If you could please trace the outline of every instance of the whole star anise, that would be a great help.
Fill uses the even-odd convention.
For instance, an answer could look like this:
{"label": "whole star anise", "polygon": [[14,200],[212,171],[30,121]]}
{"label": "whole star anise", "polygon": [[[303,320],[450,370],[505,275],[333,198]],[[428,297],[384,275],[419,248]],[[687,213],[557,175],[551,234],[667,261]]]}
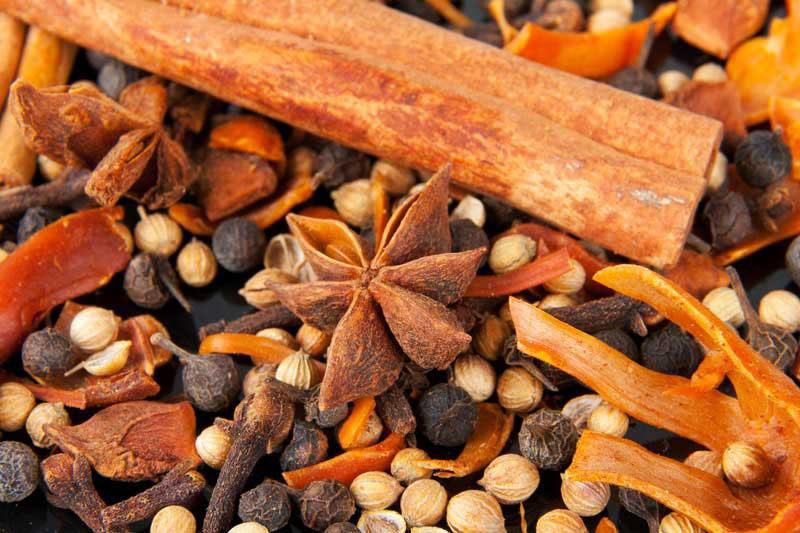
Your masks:
{"label": "whole star anise", "polygon": [[457,355],[469,345],[471,338],[462,328],[454,313],[446,306],[459,300],[474,277],[486,249],[452,253],[447,206],[450,166],[433,175],[422,190],[398,208],[387,223],[373,258],[368,258],[360,239],[343,222],[292,215],[286,216],[290,229],[301,245],[310,264],[320,280],[301,284],[270,284],[284,304],[308,324],[332,333],[327,359],[327,368],[320,392],[320,408],[324,410],[361,397],[378,395],[390,387],[397,379],[403,366],[405,354],[416,364],[426,369],[447,367]]}
{"label": "whole star anise", "polygon": [[148,77],[131,84],[122,91],[118,103],[105,95],[90,82],[78,82],[70,86],[45,88],[40,90],[21,80],[12,85],[9,108],[19,124],[28,144],[33,150],[67,166],[93,169],[85,193],[104,205],[114,205],[124,193],[153,209],[172,205],[183,195],[190,178],[188,158],[181,145],[171,139],[161,125],[167,109],[167,89],[157,77]]}

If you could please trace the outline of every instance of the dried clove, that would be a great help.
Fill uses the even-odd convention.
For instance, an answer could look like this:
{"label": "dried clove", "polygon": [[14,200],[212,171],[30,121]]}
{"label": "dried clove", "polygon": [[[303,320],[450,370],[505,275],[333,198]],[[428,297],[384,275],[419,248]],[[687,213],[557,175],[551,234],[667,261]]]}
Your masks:
{"label": "dried clove", "polygon": [[366,154],[333,142],[328,142],[320,151],[313,168],[314,177],[327,189],[334,189],[345,183],[370,176],[370,161]]}
{"label": "dried clove", "polygon": [[659,506],[658,502],[639,492],[625,487],[619,487],[618,495],[620,503],[627,511],[644,520],[647,522],[649,533],[658,533],[660,520]]}
{"label": "dried clove", "polygon": [[21,244],[33,235],[33,234],[59,219],[64,214],[59,210],[52,208],[40,206],[36,206],[27,209],[19,221],[17,231],[17,245]]}
{"label": "dried clove", "polygon": [[140,253],[131,260],[125,272],[123,286],[128,296],[136,305],[148,309],[159,309],[165,305],[172,294],[187,312],[191,312],[191,306],[179,288],[178,277],[167,258],[152,253]]}
{"label": "dried clove", "polygon": [[466,442],[475,428],[477,421],[477,407],[466,391],[456,385],[447,383],[441,383],[430,388],[424,393],[417,406],[417,414],[421,429],[426,438],[436,445],[449,447],[460,446]]}
{"label": "dried clove", "polygon": [[291,509],[289,497],[286,486],[271,480],[266,480],[254,488],[242,494],[239,500],[238,515],[243,522],[256,522],[264,526],[270,531],[275,531],[287,525],[290,517]]}
{"label": "dried clove", "polygon": [[798,352],[798,343],[791,332],[777,326],[761,321],[758,315],[750,303],[738,274],[734,268],[728,267],[726,269],[745,317],[746,329],[745,340],[751,347],[781,370],[785,372],[793,366]]}
{"label": "dried clove", "polygon": [[313,424],[305,421],[298,420],[294,424],[292,438],[286,446],[280,456],[280,466],[282,471],[294,470],[318,463],[327,458],[328,446],[328,439],[324,432]]}
{"label": "dried clove", "polygon": [[275,302],[268,305],[263,309],[243,316],[230,322],[223,320],[207,324],[199,329],[199,337],[201,341],[209,335],[220,333],[248,333],[253,334],[263,329],[274,327],[291,328],[299,326],[302,322],[288,308],[279,302]]}
{"label": "dried clove", "polygon": [[87,170],[68,169],[60,180],[37,186],[27,186],[14,188],[4,191],[0,195],[0,220],[8,220],[20,215],[30,208],[40,206],[47,206],[54,207],[67,205],[84,196],[84,188],[91,174]]}
{"label": "dried clove", "polygon": [[240,383],[238,370],[232,358],[228,355],[218,354],[197,355],[180,348],[168,339],[165,334],[159,332],[152,335],[150,339],[151,343],[169,351],[178,357],[183,367],[181,374],[185,393],[193,405],[199,409],[208,412],[217,412],[227,409],[233,402],[240,391]]}
{"label": "dried clove", "polygon": [[322,531],[332,524],[348,520],[355,513],[355,502],[347,487],[339,481],[328,479],[313,482],[308,485],[300,498],[301,519],[306,526],[316,531]]}
{"label": "dried clove", "polygon": [[293,420],[293,406],[287,397],[273,388],[261,388],[257,393],[246,396],[235,410],[234,421],[231,430],[232,444],[213,491],[203,525],[203,533],[218,533],[227,529],[230,525],[236,510],[236,501],[258,460],[266,453],[270,453],[286,436],[291,428]]}
{"label": "dried clove", "polygon": [[172,505],[186,506],[192,502],[195,497],[201,493],[206,485],[205,479],[196,471],[191,469],[191,463],[184,463],[176,466],[157,484],[127,499],[104,508],[101,514],[102,521],[108,527],[127,525],[137,521],[151,518],[162,508]]}
{"label": "dried clove", "polygon": [[524,418],[518,437],[521,453],[539,468],[549,470],[559,470],[570,462],[575,452],[578,438],[578,432],[572,420],[560,412],[555,410],[544,408]]}
{"label": "dried clove", "polygon": [[702,352],[697,342],[677,325],[670,323],[664,327],[652,333],[643,340],[641,347],[641,364],[647,368],[662,373],[687,377],[691,375],[702,360]]}
{"label": "dried clove", "polygon": [[587,333],[596,333],[603,330],[618,328],[626,328],[641,336],[647,335],[647,320],[656,313],[648,305],[623,295],[616,295],[608,297],[592,300],[586,303],[572,306],[544,309],[547,313],[564,322]]}
{"label": "dried clove", "polygon": [[614,328],[597,332],[593,336],[621,353],[625,355],[633,361],[638,363],[639,357],[639,350],[637,345],[630,335],[620,328]]}
{"label": "dried clove", "polygon": [[402,435],[407,435],[415,431],[417,424],[411,407],[406,396],[396,383],[380,395],[376,397],[376,410],[385,426],[392,432]]}
{"label": "dried clove", "polygon": [[715,195],[711,197],[703,211],[704,218],[708,221],[712,238],[712,247],[717,250],[723,250],[734,246],[753,232],[753,226],[751,216],[744,198],[739,192],[730,191],[720,195]]}

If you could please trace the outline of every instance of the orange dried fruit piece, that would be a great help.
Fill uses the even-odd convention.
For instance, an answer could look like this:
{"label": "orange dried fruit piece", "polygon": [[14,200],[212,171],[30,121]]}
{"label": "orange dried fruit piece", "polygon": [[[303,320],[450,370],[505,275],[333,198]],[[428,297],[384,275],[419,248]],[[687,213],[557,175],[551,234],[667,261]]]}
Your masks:
{"label": "orange dried fruit piece", "polygon": [[214,128],[210,135],[209,146],[214,149],[228,149],[257,155],[268,161],[275,163],[279,174],[283,172],[286,162],[286,158],[282,138],[277,129],[266,119],[252,115],[240,115]]}
{"label": "orange dried fruit piece", "polygon": [[769,99],[768,110],[770,123],[773,130],[781,127],[783,131],[783,139],[789,147],[792,154],[792,168],[791,177],[796,180],[800,180],[800,97],[796,98],[792,98],[780,96],[774,96]]}

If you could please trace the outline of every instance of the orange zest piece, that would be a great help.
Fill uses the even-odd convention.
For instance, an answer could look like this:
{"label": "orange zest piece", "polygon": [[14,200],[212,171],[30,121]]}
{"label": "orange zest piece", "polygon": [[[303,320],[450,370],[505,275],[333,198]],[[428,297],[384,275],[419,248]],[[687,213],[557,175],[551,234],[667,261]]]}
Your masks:
{"label": "orange zest piece", "polygon": [[424,0],[450,23],[457,27],[462,28],[469,26],[472,22],[470,18],[465,15],[450,2],[450,0]]}
{"label": "orange zest piece", "polygon": [[255,335],[240,333],[220,333],[207,336],[201,343],[198,353],[202,355],[215,353],[230,354],[241,354],[250,356],[256,364],[277,364],[295,351],[290,348],[272,339]]}
{"label": "orange zest piece", "polygon": [[712,388],[692,387],[692,380],[648,370],[594,338],[567,325],[521,300],[511,299],[511,313],[517,330],[519,350],[556,366],[580,380],[612,404],[639,420],[671,431],[721,454],[731,442],[743,440],[761,446],[776,466],[776,475],[770,484],[755,491],[735,492],[720,478],[649,451],[631,441],[589,431],[582,433],[572,464],[565,474],[567,479],[607,482],[637,490],[684,514],[711,533],[786,533],[800,529],[800,390],[791,379],[755,351],[735,332],[678,285],[646,268],[632,265],[620,265],[601,270],[594,279],[614,290],[653,306],[663,316],[685,329],[713,353],[716,360],[701,370],[695,383],[706,387],[724,373],[736,388],[736,399]]}
{"label": "orange zest piece", "polygon": [[595,530],[595,533],[618,533],[618,530],[614,523],[607,517],[602,517]]}
{"label": "orange zest piece", "polygon": [[299,469],[285,472],[282,475],[288,486],[295,489],[303,489],[315,481],[329,479],[337,480],[347,486],[351,484],[354,478],[362,473],[372,471],[384,471],[388,470],[395,455],[406,446],[405,438],[401,435],[393,433],[378,444],[368,447],[353,449],[320,463]]}
{"label": "orange zest piece", "polygon": [[218,224],[207,219],[202,209],[196,205],[183,203],[176,203],[168,208],[168,214],[174,220],[183,228],[187,231],[195,235],[204,236],[212,236]]}
{"label": "orange zest piece", "polygon": [[362,433],[377,403],[373,397],[364,397],[355,401],[352,409],[347,418],[342,424],[338,432],[338,439],[340,444],[343,449],[349,449]]}
{"label": "orange zest piece", "polygon": [[444,478],[455,477],[463,477],[481,470],[500,454],[509,439],[513,427],[514,419],[513,413],[506,413],[499,405],[492,403],[481,403],[477,405],[478,415],[475,429],[459,455],[455,460],[442,460],[430,459],[417,461],[418,466],[438,471],[434,475]]}
{"label": "orange zest piece", "polygon": [[508,51],[533,61],[578,75],[593,78],[599,78],[608,76],[621,69],[630,66],[637,60],[641,48],[647,37],[649,27],[653,22],[656,35],[660,33],[676,12],[676,3],[670,2],[659,6],[649,18],[628,25],[624,27],[600,32],[566,32],[550,31],[530,22],[526,24],[506,47]]}
{"label": "orange zest piece", "polygon": [[488,5],[488,10],[499,27],[502,37],[504,45],[508,45],[514,38],[519,31],[509,23],[505,14],[505,4],[504,0],[491,0]]}
{"label": "orange zest piece", "polygon": [[260,228],[264,229],[279,221],[296,206],[310,199],[316,189],[316,183],[310,173],[298,173],[281,185],[275,195],[265,203],[259,206],[249,209],[243,216],[257,224]]}
{"label": "orange zest piece", "polygon": [[776,96],[772,96],[769,101],[768,107],[770,122],[773,130],[781,127],[783,131],[783,138],[789,147],[792,154],[792,168],[791,177],[795,180],[800,180],[800,98],[791,98]]}
{"label": "orange zest piece", "polygon": [[539,258],[513,271],[498,275],[476,276],[467,289],[465,295],[467,297],[486,297],[507,296],[542,284],[567,272],[571,269],[569,261],[570,256],[566,249],[563,248]]}
{"label": "orange zest piece", "polygon": [[286,157],[281,136],[277,129],[266,119],[252,115],[240,115],[214,128],[210,135],[209,146],[214,149],[228,149],[257,155],[268,161],[275,162],[279,169],[278,174],[282,174],[286,164]]}

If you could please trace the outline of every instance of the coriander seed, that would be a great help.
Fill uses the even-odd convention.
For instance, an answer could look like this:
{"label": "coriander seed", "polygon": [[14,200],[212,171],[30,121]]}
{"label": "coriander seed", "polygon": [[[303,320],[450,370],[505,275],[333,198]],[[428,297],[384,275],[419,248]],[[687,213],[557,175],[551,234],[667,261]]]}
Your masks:
{"label": "coriander seed", "polygon": [[466,219],[472,221],[476,226],[480,228],[484,226],[486,219],[486,209],[482,202],[477,198],[471,195],[466,195],[457,205],[453,210],[451,214],[451,220],[455,220]]}
{"label": "coriander seed", "polygon": [[250,270],[257,266],[262,260],[266,244],[266,238],[263,231],[252,221],[238,217],[225,219],[216,229],[212,237],[212,249],[217,260],[222,267],[231,272],[238,273]]}
{"label": "coriander seed", "polygon": [[658,533],[703,533],[703,530],[696,524],[687,517],[680,513],[674,512],[665,516],[660,522]]}
{"label": "coriander seed", "polygon": [[22,346],[21,353],[23,368],[33,376],[41,378],[50,378],[59,376],[78,363],[78,358],[69,339],[61,332],[51,327],[32,332],[26,339]]}
{"label": "coriander seed", "polygon": [[579,515],[571,511],[563,509],[558,509],[546,513],[539,518],[536,524],[536,533],[588,533],[588,529]]}
{"label": "coriander seed", "polygon": [[358,179],[342,185],[330,194],[332,200],[337,211],[348,224],[361,228],[365,227],[372,223],[373,215],[371,197],[371,183],[369,179]]}
{"label": "coriander seed", "polygon": [[280,300],[272,289],[267,288],[269,283],[297,283],[298,279],[293,275],[274,268],[266,268],[258,272],[248,279],[243,288],[238,291],[239,295],[245,298],[248,304],[259,309],[264,309]]}
{"label": "coriander seed", "polygon": [[268,243],[264,256],[264,267],[268,269],[278,269],[297,278],[301,282],[317,281],[317,277],[306,258],[300,245],[296,238],[290,234],[285,233],[274,236]]}
{"label": "coriander seed", "polygon": [[357,523],[357,527],[359,531],[367,533],[377,532],[384,533],[404,533],[408,527],[405,520],[397,511],[385,510],[363,511]]}
{"label": "coriander seed", "polygon": [[395,455],[391,463],[390,472],[398,481],[407,485],[421,479],[426,479],[431,478],[433,470],[418,465],[418,461],[424,461],[430,459],[429,455],[424,450],[417,448],[404,448]]}
{"label": "coriander seed", "polygon": [[627,431],[629,424],[629,418],[623,411],[609,404],[604,403],[597,407],[589,416],[587,423],[587,429],[618,437],[623,437]]}
{"label": "coriander seed", "polygon": [[153,517],[150,528],[150,533],[194,533],[196,530],[196,521],[194,516],[189,510],[184,507],[176,505],[171,505],[163,508]]}
{"label": "coriander seed", "polygon": [[583,517],[595,516],[603,511],[606,507],[610,498],[610,488],[607,483],[570,480],[566,479],[562,473],[561,495],[565,505],[570,510]]}
{"label": "coriander seed", "polygon": [[722,459],[720,454],[716,452],[708,450],[702,450],[691,453],[684,461],[684,464],[697,468],[720,478],[723,478]]}
{"label": "coriander seed", "polygon": [[437,481],[432,479],[422,479],[411,483],[402,495],[400,503],[401,512],[407,524],[412,527],[423,526],[431,526],[439,523],[444,516],[448,500],[447,490]]}
{"label": "coriander seed", "polygon": [[630,22],[630,17],[618,10],[614,9],[603,9],[592,14],[588,17],[587,26],[588,32],[593,33],[603,32],[620,28],[627,26]]}
{"label": "coriander seed", "polygon": [[392,506],[403,492],[403,488],[401,484],[389,474],[375,471],[362,473],[355,477],[349,488],[351,494],[357,506],[362,509],[367,510],[381,510]]}
{"label": "coriander seed", "polygon": [[484,470],[483,476],[477,483],[498,500],[501,504],[516,504],[524,502],[535,492],[539,485],[540,477],[536,466],[526,458],[516,454],[507,454],[496,457]]}
{"label": "coriander seed", "polygon": [[25,425],[26,430],[30,437],[33,444],[40,448],[49,448],[55,445],[53,441],[45,432],[44,425],[71,426],[71,420],[62,402],[56,403],[40,403],[33,408],[27,418]]}
{"label": "coriander seed", "polygon": [[480,324],[477,331],[473,334],[472,346],[476,352],[485,358],[490,361],[496,361],[501,354],[506,338],[511,335],[511,330],[508,324],[497,316],[489,313]]}
{"label": "coriander seed", "polygon": [[605,9],[613,9],[622,13],[630,18],[633,14],[633,0],[591,0],[589,7],[591,12],[596,12]]}
{"label": "coriander seed", "polygon": [[177,271],[180,277],[184,282],[193,287],[204,287],[210,284],[216,276],[218,270],[217,263],[212,250],[208,245],[196,239],[192,239],[192,241],[185,245],[178,254],[176,262]]}
{"label": "coriander seed", "polygon": [[228,533],[270,533],[269,529],[265,527],[257,522],[254,522],[246,522],[239,524],[228,530]]}
{"label": "coriander seed", "polygon": [[378,442],[383,432],[383,424],[378,414],[374,410],[370,415],[366,424],[362,431],[346,449],[362,448],[363,447],[370,446]]}
{"label": "coriander seed", "polygon": [[161,213],[155,213],[147,214],[143,206],[138,206],[137,210],[141,219],[134,228],[134,238],[137,248],[144,252],[167,256],[171,256],[180,246],[182,239],[182,231],[179,225],[170,217]]}
{"label": "coriander seed", "polygon": [[606,402],[597,394],[587,394],[579,396],[573,398],[566,403],[562,409],[561,413],[572,421],[579,433],[583,431],[587,424],[590,416],[599,406]]}
{"label": "coriander seed", "polygon": [[452,365],[452,382],[466,391],[475,402],[482,402],[491,397],[494,392],[496,383],[496,374],[494,369],[490,363],[482,357],[471,352],[467,352],[459,356]]}
{"label": "coriander seed", "polygon": [[784,290],[774,290],[767,293],[760,301],[758,310],[761,321],[765,323],[778,327],[792,333],[796,332],[800,324],[800,299],[794,293]]}
{"label": "coriander seed", "polygon": [[263,329],[257,332],[256,336],[267,338],[283,344],[291,349],[296,350],[300,348],[300,345],[293,335],[286,330],[281,328],[272,327]]}
{"label": "coriander seed", "polygon": [[502,407],[511,412],[525,414],[536,408],[542,398],[544,388],[542,383],[522,367],[512,367],[506,369],[501,375],[498,381],[496,390],[499,403]]}
{"label": "coriander seed", "polygon": [[309,354],[313,356],[319,356],[325,353],[330,343],[331,337],[330,335],[314,327],[304,323],[297,332],[296,337],[302,348]]}
{"label": "coriander seed", "polygon": [[714,192],[720,191],[728,182],[728,160],[724,153],[717,151],[712,164],[712,169],[709,176],[707,187],[709,191]]}
{"label": "coriander seed", "polygon": [[526,235],[518,234],[512,234],[500,238],[493,245],[489,254],[488,265],[494,273],[499,274],[510,272],[519,268],[533,260],[536,255],[537,249],[536,241]]}
{"label": "coriander seed", "polygon": [[677,70],[668,70],[663,72],[658,76],[657,81],[661,93],[666,96],[677,91],[686,84],[689,80],[688,76],[682,72]]}
{"label": "coriander seed", "polygon": [[453,533],[506,533],[505,524],[502,510],[496,499],[487,492],[476,490],[468,490],[451,497],[446,510],[446,522]]}
{"label": "coriander seed", "polygon": [[33,393],[26,387],[16,382],[7,382],[0,385],[0,430],[7,432],[11,432],[18,431],[24,427],[28,416],[30,414],[36,403]]}
{"label": "coriander seed", "polygon": [[85,352],[98,352],[113,342],[118,333],[119,319],[112,311],[96,307],[88,307],[78,312],[73,319],[69,328],[69,336],[72,343]]}
{"label": "coriander seed", "polygon": [[195,448],[197,453],[206,465],[218,470],[222,467],[230,449],[232,442],[230,436],[216,425],[212,424],[200,432],[195,442]]}
{"label": "coriander seed", "polygon": [[320,376],[314,361],[310,359],[309,355],[302,350],[298,350],[283,359],[278,366],[275,375],[275,379],[292,386],[301,389],[308,389],[316,385],[320,380]]}
{"label": "coriander seed", "polygon": [[736,328],[740,327],[744,322],[744,314],[734,290],[728,287],[718,287],[709,292],[703,299],[702,304],[721,320]]}
{"label": "coriander seed", "polygon": [[109,376],[114,374],[121,370],[127,363],[131,348],[132,342],[128,340],[122,341],[115,341],[105,348],[95,353],[68,371],[64,373],[64,376],[68,376],[82,369],[94,376]]}
{"label": "coriander seed", "polygon": [[537,307],[543,310],[552,309],[577,305],[579,303],[573,298],[566,294],[548,294],[538,302]]}
{"label": "coriander seed", "polygon": [[731,443],[727,446],[722,456],[722,466],[726,479],[739,486],[752,489],[761,487],[771,482],[775,473],[774,465],[762,448],[756,445],[741,441]]}
{"label": "coriander seed", "polygon": [[570,267],[569,271],[543,284],[544,288],[551,293],[572,295],[580,291],[583,287],[586,280],[586,273],[581,263],[571,258],[569,259]]}
{"label": "coriander seed", "polygon": [[409,189],[417,183],[415,173],[409,168],[389,161],[384,159],[379,159],[373,164],[370,175],[370,180],[374,180],[379,173],[381,184],[386,193],[392,196],[402,196],[408,193]]}
{"label": "coriander seed", "polygon": [[723,67],[713,62],[709,62],[701,65],[695,69],[692,75],[692,80],[709,83],[718,83],[727,81],[728,77]]}
{"label": "coriander seed", "polygon": [[0,446],[0,502],[11,503],[22,501],[33,493],[39,481],[39,461],[37,456],[30,447],[22,443],[14,441],[1,441]]}

